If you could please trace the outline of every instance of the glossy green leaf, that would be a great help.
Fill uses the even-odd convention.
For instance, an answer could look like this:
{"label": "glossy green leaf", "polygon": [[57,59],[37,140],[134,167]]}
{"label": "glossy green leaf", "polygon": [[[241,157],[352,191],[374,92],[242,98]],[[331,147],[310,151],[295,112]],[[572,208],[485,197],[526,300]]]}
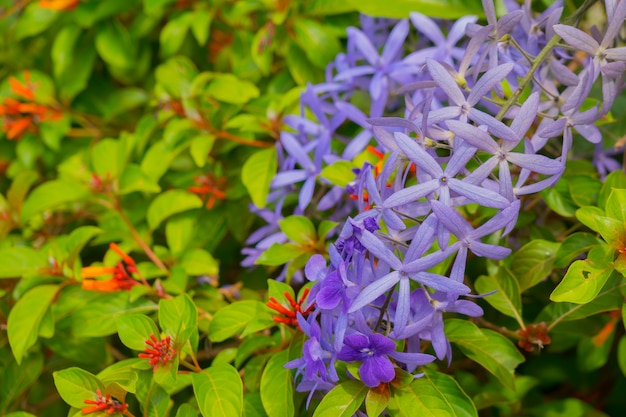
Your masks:
{"label": "glossy green leaf", "polygon": [[514,389],[514,375],[515,369],[520,363],[524,362],[524,357],[513,344],[510,340],[496,332],[486,329],[479,329],[485,339],[469,339],[461,337],[457,338],[458,333],[451,333],[446,328],[446,334],[448,338],[452,343],[456,344],[465,355],[482,366],[493,375],[505,386]]}
{"label": "glossy green leaf", "polygon": [[231,74],[217,74],[213,79],[206,90],[207,94],[222,102],[236,104],[243,104],[251,100],[251,99],[259,97],[260,93],[259,89],[252,83],[246,80],[242,80]]}
{"label": "glossy green leaf", "polygon": [[350,0],[346,3],[358,10],[358,11],[372,16],[394,18],[408,18],[411,11],[417,11],[428,16],[440,18],[452,19],[462,17],[468,15],[476,15],[480,16],[484,14],[482,6],[479,1],[447,0],[443,1],[429,0],[394,0],[394,2],[381,2],[377,0]]}
{"label": "glossy green leaf", "polygon": [[10,206],[19,213],[21,210],[22,204],[30,188],[38,178],[38,174],[34,171],[21,171],[13,180],[6,195],[6,199]]}
{"label": "glossy green leaf", "polygon": [[340,50],[340,45],[338,40],[328,28],[314,20],[302,18],[295,21],[294,26],[295,36],[295,40],[303,50],[310,61],[312,63],[319,68],[325,68],[328,63],[333,61],[335,57]]}
{"label": "glossy green leaf", "polygon": [[178,344],[183,344],[187,342],[193,333],[197,331],[197,324],[198,312],[195,304],[187,294],[183,294],[171,299],[161,299],[159,302],[159,323],[164,332],[174,337]]}
{"label": "glossy green leaf", "polygon": [[119,182],[120,194],[123,195],[135,192],[157,193],[161,191],[161,187],[142,171],[141,167],[135,164],[128,164],[120,175]]}
{"label": "glossy green leaf", "polygon": [[304,216],[296,215],[292,215],[279,220],[279,226],[282,232],[292,241],[302,245],[314,245],[317,239],[317,234],[314,226],[310,219]]}
{"label": "glossy green leaf", "polygon": [[606,334],[601,331],[591,337],[584,337],[579,343],[577,347],[577,364],[579,369],[584,372],[592,372],[606,365],[613,346],[613,341],[615,334],[614,330]]}
{"label": "glossy green leaf", "polygon": [[277,162],[276,149],[273,147],[256,152],[244,163],[241,174],[242,181],[251,197],[253,203],[260,208],[265,207],[266,202],[271,182],[273,179],[277,169]]}
{"label": "glossy green leaf", "polygon": [[592,247],[602,243],[602,240],[598,239],[594,234],[583,232],[578,232],[570,235],[562,242],[555,256],[554,267],[559,268],[565,268],[580,255],[589,251]]}
{"label": "glossy green leaf", "polygon": [[105,395],[104,385],[96,376],[80,368],[73,367],[59,371],[53,372],[54,382],[56,387],[62,399],[72,407],[81,408],[85,406],[84,400],[88,399],[95,400],[97,399],[96,391],[99,390]]}
{"label": "glossy green leaf", "polygon": [[173,216],[167,221],[165,230],[168,246],[174,255],[180,255],[187,247],[189,245],[194,232],[194,228],[197,226],[196,221],[196,214],[192,212],[183,212]]}
{"label": "glossy green leaf", "polygon": [[203,249],[195,248],[184,252],[180,259],[180,264],[188,275],[201,276],[199,275],[217,276],[219,269],[219,263],[210,253]]}
{"label": "glossy green leaf", "polygon": [[540,194],[550,209],[564,217],[575,217],[578,207],[572,198],[566,181],[558,181],[554,187],[546,189],[540,192]]}
{"label": "glossy green leaf", "polygon": [[131,302],[127,293],[112,293],[102,294],[93,301],[78,309],[69,316],[73,337],[100,337],[110,335],[116,333],[117,329],[115,321],[117,317],[127,314],[146,313],[152,312],[156,310],[156,306],[152,301],[142,298],[136,300]]}
{"label": "glossy green leaf", "polygon": [[206,44],[209,37],[211,27],[211,23],[213,19],[214,11],[210,9],[195,9],[192,16],[190,28],[195,38],[200,46],[204,46]]}
{"label": "glossy green leaf", "polygon": [[204,167],[209,157],[209,154],[215,142],[215,136],[210,134],[201,134],[193,138],[190,144],[190,153],[195,163],[199,167]]}
{"label": "glossy green leaf", "polygon": [[145,315],[130,314],[117,317],[116,320],[117,332],[120,339],[127,347],[137,351],[142,351],[147,347],[146,342],[150,337],[152,335],[158,335],[159,331],[154,321]]}
{"label": "glossy green leaf", "polygon": [[63,180],[53,180],[40,185],[31,192],[26,199],[22,207],[21,218],[22,223],[25,223],[35,215],[44,211],[57,208],[61,205],[81,200],[87,198],[90,194],[87,188],[81,184]]}
{"label": "glossy green leaf", "polygon": [[387,407],[389,403],[391,398],[391,394],[390,389],[388,384],[382,384],[375,388],[370,388],[367,393],[365,400],[365,406],[368,417],[378,417]]}
{"label": "glossy green leaf", "polygon": [[168,20],[168,21],[160,32],[160,45],[161,47],[160,51],[162,56],[167,57],[171,56],[181,48],[194,17],[193,12],[185,12],[187,13],[182,13]]}
{"label": "glossy green leaf", "polygon": [[135,59],[136,46],[134,45],[133,40],[127,30],[122,24],[116,20],[108,22],[99,28],[95,40],[95,46],[100,56],[107,64],[120,68],[130,68],[136,64]]}
{"label": "glossy green leaf", "polygon": [[220,364],[212,366],[200,373],[192,375],[193,387],[196,398],[201,412],[204,417],[232,417],[241,416],[243,412],[243,384],[237,370],[228,364]]}
{"label": "glossy green leaf", "polygon": [[307,82],[315,83],[320,78],[314,68],[314,65],[309,60],[304,51],[295,43],[290,43],[287,56],[286,55],[287,66],[292,77],[298,85],[306,85]]}
{"label": "glossy green leaf", "polygon": [[198,415],[194,408],[191,405],[187,404],[182,404],[178,409],[175,417],[197,417]]}
{"label": "glossy green leaf", "polygon": [[496,276],[481,276],[476,280],[475,285],[476,291],[481,294],[485,294],[494,291],[495,293],[485,297],[485,299],[490,305],[503,314],[516,319],[519,323],[523,323],[522,317],[522,304],[519,285],[517,280],[512,276],[508,270],[504,268],[500,268]]}
{"label": "glossy green leaf", "polygon": [[329,181],[332,184],[344,188],[356,178],[356,174],[353,171],[355,167],[354,164],[348,161],[337,161],[323,168],[320,174],[321,177]]}
{"label": "glossy green leaf", "polygon": [[401,390],[395,390],[389,405],[389,412],[393,415],[411,415],[465,417],[477,417],[478,413],[472,401],[451,376],[428,370],[423,377],[415,380],[407,387]]}
{"label": "glossy green leaf", "polygon": [[19,365],[26,351],[36,343],[39,331],[40,324],[53,299],[57,293],[58,289],[58,285],[43,285],[34,288],[26,293],[23,297],[19,299],[9,314],[7,324],[7,333],[10,345],[14,356]]}
{"label": "glossy green leaf", "polygon": [[600,245],[595,247],[591,250],[587,259],[576,261],[572,263],[563,279],[555,289],[550,296],[551,300],[557,302],[569,302],[582,304],[587,303],[594,299],[607,281],[614,270],[612,262],[613,254],[614,250],[606,245]]}
{"label": "glossy green leaf", "polygon": [[626,189],[626,174],[621,170],[617,170],[612,172],[607,175],[604,181],[598,197],[598,207],[603,210],[605,209],[607,200],[614,189]]}
{"label": "glossy green leaf", "polygon": [[299,245],[289,243],[285,244],[275,243],[262,253],[255,262],[256,264],[274,266],[282,265],[292,260],[305,253],[306,253],[306,248],[304,248]]}
{"label": "glossy green leaf", "polygon": [[620,339],[617,348],[617,358],[619,367],[623,375],[626,377],[626,336],[623,335]]}
{"label": "glossy green leaf", "polygon": [[25,275],[31,275],[36,273],[41,269],[49,266],[48,261],[44,255],[29,247],[10,247],[0,250],[0,278],[18,278]]}
{"label": "glossy green leaf", "polygon": [[60,13],[55,11],[39,7],[39,5],[35,3],[31,3],[24,8],[18,21],[15,30],[16,41],[39,34],[49,28],[57,19],[60,15]]}
{"label": "glossy green leaf", "polygon": [[613,189],[608,198],[606,204],[605,208],[605,212],[607,216],[616,220],[624,224],[626,223],[626,189]]}
{"label": "glossy green leaf", "polygon": [[551,273],[556,253],[559,248],[559,243],[538,239],[531,241],[518,250],[513,253],[510,266],[511,273],[516,277],[519,283],[520,291],[523,292],[537,284],[543,280]]}
{"label": "glossy green leaf", "polygon": [[257,314],[265,309],[265,305],[259,301],[249,300],[235,302],[219,310],[214,316],[209,329],[209,339],[213,342],[220,342],[234,336],[245,328],[246,326]]}
{"label": "glossy green leaf", "polygon": [[136,385],[138,378],[138,371],[137,366],[144,363],[147,360],[139,358],[131,358],[116,362],[104,369],[96,375],[105,385],[116,384],[125,391],[134,393],[136,390]]}
{"label": "glossy green leaf", "polygon": [[293,376],[291,370],[284,367],[288,360],[288,351],[284,350],[273,355],[267,364],[262,374],[260,389],[261,398],[265,411],[269,417],[294,417],[295,413],[295,409],[293,395],[294,391],[293,382]]}
{"label": "glossy green leaf", "polygon": [[599,180],[585,175],[574,175],[567,178],[570,194],[572,199],[577,205],[581,207],[593,205],[596,203],[602,184]]}
{"label": "glossy green leaf", "polygon": [[175,189],[166,191],[158,195],[148,208],[147,215],[148,226],[153,230],[157,228],[166,218],[178,213],[196,208],[202,207],[202,200],[195,194],[179,189]]}

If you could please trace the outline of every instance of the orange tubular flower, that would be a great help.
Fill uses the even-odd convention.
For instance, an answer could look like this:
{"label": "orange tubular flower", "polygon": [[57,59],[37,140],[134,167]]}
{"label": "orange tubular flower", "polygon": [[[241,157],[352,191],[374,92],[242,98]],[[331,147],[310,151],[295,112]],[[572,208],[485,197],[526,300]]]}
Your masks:
{"label": "orange tubular flower", "polygon": [[218,200],[226,200],[226,193],[221,189],[225,184],[226,178],[221,178],[217,179],[211,174],[195,177],[194,181],[197,185],[188,187],[188,191],[200,196],[206,202],[205,204],[207,209],[212,209],[217,199]]}
{"label": "orange tubular flower", "polygon": [[[133,278],[132,274],[138,273],[135,261],[118,247],[115,243],[111,243],[110,248],[118,254],[122,258],[122,262],[118,262],[115,266],[111,267],[101,266],[91,266],[82,268],[81,273],[83,279],[82,284],[82,288],[89,291],[110,292],[128,290],[139,283]],[[104,275],[113,275],[112,279],[104,280],[93,279]]]}
{"label": "orange tubular flower", "polygon": [[80,0],[39,0],[39,7],[52,10],[61,11],[65,11],[74,9],[79,4]]}
{"label": "orange tubular flower", "polygon": [[27,131],[31,131],[36,132],[38,123],[49,120],[55,120],[61,117],[61,112],[48,106],[39,104],[35,102],[34,87],[31,82],[29,71],[24,71],[24,84],[14,77],[9,77],[9,84],[14,95],[28,102],[23,102],[7,96],[0,105],[0,117],[2,120],[2,129],[6,134],[8,139],[18,139]]}
{"label": "orange tubular flower", "polygon": [[303,306],[309,294],[309,288],[305,288],[303,292],[301,298],[296,302],[288,291],[283,294],[287,299],[290,305],[290,309],[277,301],[274,297],[270,297],[266,305],[270,308],[281,314],[274,316],[273,320],[277,323],[283,323],[300,329],[297,319],[297,313],[301,313],[305,318],[309,315],[314,306],[314,302],[303,311]]}
{"label": "orange tubular flower", "polygon": [[97,400],[84,400],[84,404],[93,404],[93,406],[82,408],[82,414],[88,414],[101,411],[105,412],[110,415],[115,413],[119,413],[124,414],[127,408],[128,408],[128,404],[119,401],[113,398],[108,394],[103,398],[101,391],[98,389],[96,392],[97,396]]}
{"label": "orange tubular flower", "polygon": [[165,365],[176,356],[177,352],[171,346],[171,337],[167,336],[162,340],[159,341],[153,333],[145,342],[149,347],[145,348],[145,353],[140,353],[137,357],[142,358],[149,359],[149,364],[153,366],[153,370],[155,371],[159,365]]}

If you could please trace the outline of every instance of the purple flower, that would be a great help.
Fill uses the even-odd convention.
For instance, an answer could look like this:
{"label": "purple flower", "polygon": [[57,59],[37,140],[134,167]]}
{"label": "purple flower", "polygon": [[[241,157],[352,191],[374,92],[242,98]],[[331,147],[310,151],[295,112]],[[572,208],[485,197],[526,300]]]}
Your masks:
{"label": "purple flower", "polygon": [[364,335],[362,334],[353,334],[344,337],[344,345],[341,350],[337,355],[337,359],[348,362],[360,361],[362,363],[359,369],[359,375],[363,383],[369,387],[373,388],[383,383],[391,382],[395,376],[394,365],[388,357],[388,355],[395,351],[395,343],[383,335],[377,334]]}

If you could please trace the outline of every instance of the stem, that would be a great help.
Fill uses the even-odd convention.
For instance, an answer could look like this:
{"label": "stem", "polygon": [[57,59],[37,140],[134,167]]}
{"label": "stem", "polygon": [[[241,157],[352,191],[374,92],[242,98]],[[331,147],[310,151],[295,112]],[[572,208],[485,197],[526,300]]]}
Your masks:
{"label": "stem", "polygon": [[146,254],[151,261],[164,271],[168,272],[167,268],[164,264],[158,257],[144,241],[139,234],[132,223],[125,214],[121,206],[117,200],[114,208],[119,214],[123,221],[129,229],[132,236],[135,241]]}
{"label": "stem", "polygon": [[397,284],[393,287],[393,288],[387,295],[383,304],[380,310],[380,314],[374,329],[376,332],[381,325],[385,314],[391,301],[392,296]]}

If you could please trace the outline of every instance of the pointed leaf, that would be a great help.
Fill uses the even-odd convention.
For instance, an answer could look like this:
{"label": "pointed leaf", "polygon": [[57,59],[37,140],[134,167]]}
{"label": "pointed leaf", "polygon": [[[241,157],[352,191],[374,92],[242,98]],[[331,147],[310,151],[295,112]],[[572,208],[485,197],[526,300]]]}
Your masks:
{"label": "pointed leaf", "polygon": [[350,380],[342,383],[337,386],[324,396],[321,402],[312,417],[350,417],[356,412],[364,401],[369,388],[359,381],[354,380]]}
{"label": "pointed leaf", "polygon": [[223,364],[214,365],[200,373],[192,375],[193,388],[201,412],[204,417],[234,417],[241,416],[243,412],[243,384],[237,370],[230,365],[221,363]]}
{"label": "pointed leaf", "polygon": [[261,398],[265,411],[269,417],[291,417],[295,416],[293,377],[291,370],[283,366],[289,361],[288,354],[288,350],[284,350],[271,357],[266,366],[261,377],[260,390]]}
{"label": "pointed leaf", "polygon": [[248,191],[254,204],[260,208],[265,207],[267,198],[269,192],[270,184],[273,179],[277,169],[277,163],[276,148],[273,147],[259,151],[254,154],[244,163],[241,174],[243,183]]}

